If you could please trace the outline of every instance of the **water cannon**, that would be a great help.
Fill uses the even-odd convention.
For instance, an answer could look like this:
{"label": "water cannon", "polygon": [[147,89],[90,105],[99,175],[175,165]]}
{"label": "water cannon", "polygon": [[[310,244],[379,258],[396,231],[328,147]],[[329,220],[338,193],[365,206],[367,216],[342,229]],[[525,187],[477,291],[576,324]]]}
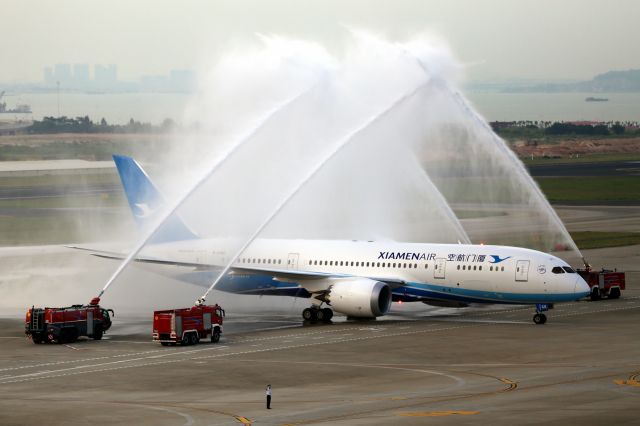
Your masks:
{"label": "water cannon", "polygon": [[98,306],[100,302],[100,297],[95,297],[91,300],[90,305],[93,306]]}
{"label": "water cannon", "polygon": [[201,297],[197,299],[194,304],[196,306],[203,306],[205,302],[205,297]]}
{"label": "water cannon", "polygon": [[592,267],[591,266],[585,258],[586,257],[582,257],[582,260],[585,267],[585,269],[587,272],[591,271]]}

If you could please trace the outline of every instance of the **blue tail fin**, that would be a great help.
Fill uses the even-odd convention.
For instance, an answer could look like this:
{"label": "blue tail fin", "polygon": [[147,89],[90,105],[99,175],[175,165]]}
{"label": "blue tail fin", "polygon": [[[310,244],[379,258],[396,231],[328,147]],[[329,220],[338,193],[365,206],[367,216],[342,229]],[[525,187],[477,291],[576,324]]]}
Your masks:
{"label": "blue tail fin", "polygon": [[[156,213],[162,211],[165,206],[165,202],[161,195],[139,164],[132,157],[113,155],[113,159],[116,165],[131,211],[138,225],[145,227],[157,220]],[[176,213],[165,222],[160,231],[149,241],[156,243],[193,239],[198,239],[197,235],[186,226]]]}

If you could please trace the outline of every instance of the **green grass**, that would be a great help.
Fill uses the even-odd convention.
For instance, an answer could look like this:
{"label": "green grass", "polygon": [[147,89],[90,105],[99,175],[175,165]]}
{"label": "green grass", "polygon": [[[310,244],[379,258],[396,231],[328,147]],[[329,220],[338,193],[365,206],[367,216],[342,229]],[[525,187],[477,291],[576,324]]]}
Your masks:
{"label": "green grass", "polygon": [[572,232],[571,235],[577,245],[581,249],[590,249],[612,247],[624,246],[640,244],[640,233],[628,232],[604,232],[583,231],[579,232]]}
{"label": "green grass", "polygon": [[570,158],[566,157],[558,158],[550,158],[534,157],[532,160],[531,157],[521,157],[521,160],[527,165],[559,164],[591,163],[625,161],[640,161],[640,154],[634,153],[635,154],[623,153],[608,153],[604,154],[589,154],[581,155],[577,158]]}
{"label": "green grass", "polygon": [[86,174],[77,175],[73,174],[56,174],[33,176],[22,176],[0,177],[0,187],[10,188],[31,187],[75,187],[82,186],[91,187],[97,185],[107,185],[105,184],[119,185],[120,181],[117,173],[114,167],[114,170],[90,172]]}
{"label": "green grass", "polygon": [[536,179],[542,190],[550,202],[576,202],[585,203],[592,202],[596,203],[611,202],[638,202],[640,199],[640,176],[621,176],[619,177],[541,177]]}
{"label": "green grass", "polygon": [[123,226],[128,225],[127,211],[123,210],[121,214],[102,214],[92,213],[66,212],[58,214],[30,215],[0,215],[0,246],[32,245],[49,244],[63,244],[111,239],[115,233],[122,230]]}

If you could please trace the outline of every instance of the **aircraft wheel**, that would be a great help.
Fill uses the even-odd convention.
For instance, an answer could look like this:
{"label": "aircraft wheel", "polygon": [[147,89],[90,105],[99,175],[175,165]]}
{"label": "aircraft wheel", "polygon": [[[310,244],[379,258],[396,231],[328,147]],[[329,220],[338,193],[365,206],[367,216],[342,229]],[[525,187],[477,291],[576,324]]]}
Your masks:
{"label": "aircraft wheel", "polygon": [[324,309],[316,309],[315,312],[316,319],[319,321],[326,321]]}
{"label": "aircraft wheel", "polygon": [[542,325],[540,324],[545,324],[547,320],[546,314],[536,313],[533,318],[534,323],[537,324]]}
{"label": "aircraft wheel", "polygon": [[303,311],[302,315],[304,320],[307,321],[316,321],[316,310],[311,308],[305,308]]}
{"label": "aircraft wheel", "polygon": [[323,321],[328,323],[329,322],[330,322],[333,316],[333,311],[329,308],[325,308],[321,310],[323,313]]}

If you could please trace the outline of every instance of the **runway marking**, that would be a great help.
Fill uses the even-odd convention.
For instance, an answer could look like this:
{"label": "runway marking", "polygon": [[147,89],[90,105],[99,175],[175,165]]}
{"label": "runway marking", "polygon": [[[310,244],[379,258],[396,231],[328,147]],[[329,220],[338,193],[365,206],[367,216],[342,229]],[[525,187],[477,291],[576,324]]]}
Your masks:
{"label": "runway marking", "polygon": [[501,391],[502,392],[508,392],[517,389],[518,385],[518,383],[507,378],[500,378],[499,380],[504,383],[510,386],[508,388]]}
{"label": "runway marking", "polygon": [[241,423],[245,424],[250,426],[252,424],[250,420],[245,417],[241,416],[235,416],[235,419]]}
{"label": "runway marking", "polygon": [[[279,346],[267,348],[222,353],[196,357],[188,357],[177,359],[126,365],[119,365],[115,367],[94,369],[92,368],[124,363],[149,360],[151,357],[144,357],[108,362],[100,364],[86,365],[51,371],[49,373],[62,373],[38,377],[28,377],[32,375],[23,375],[8,377],[12,380],[1,379],[0,385],[23,382],[38,379],[62,377],[81,374],[114,371],[129,368],[136,368],[188,361],[195,361],[223,357],[240,355],[310,347],[325,344],[360,341],[379,338],[426,333],[483,326],[484,324],[469,325],[422,329],[400,333],[386,334],[374,334],[346,339],[298,344],[297,345]],[[194,351],[180,351],[180,354],[187,354]],[[101,357],[104,359],[110,357]]]}
{"label": "runway marking", "polygon": [[614,383],[618,385],[622,385],[636,387],[640,387],[640,381],[637,380],[637,377],[640,376],[640,372],[636,372],[629,376],[630,377],[626,380],[614,380]]}
{"label": "runway marking", "polygon": [[79,349],[77,348],[67,344],[64,344],[64,346],[77,351],[81,349]]}
{"label": "runway marking", "polygon": [[412,417],[438,417],[456,415],[472,415],[479,414],[479,411],[454,410],[448,410],[444,411],[439,411],[417,412],[407,412],[395,413],[399,416]]}

